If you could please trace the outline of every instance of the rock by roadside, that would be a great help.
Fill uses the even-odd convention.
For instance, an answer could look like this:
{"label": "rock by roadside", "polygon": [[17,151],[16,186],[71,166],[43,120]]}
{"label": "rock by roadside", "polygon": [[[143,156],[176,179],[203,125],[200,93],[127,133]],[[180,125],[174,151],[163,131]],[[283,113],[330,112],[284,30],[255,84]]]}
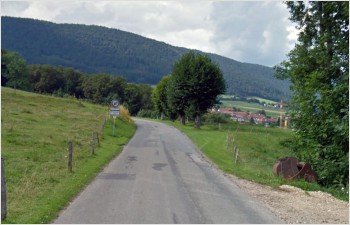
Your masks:
{"label": "rock by roadside", "polygon": [[284,221],[289,224],[349,224],[349,203],[335,198],[329,194],[319,191],[305,191],[296,187],[287,185],[283,185],[278,188],[274,188],[238,178],[232,175],[226,174],[233,182],[246,192],[263,204]]}

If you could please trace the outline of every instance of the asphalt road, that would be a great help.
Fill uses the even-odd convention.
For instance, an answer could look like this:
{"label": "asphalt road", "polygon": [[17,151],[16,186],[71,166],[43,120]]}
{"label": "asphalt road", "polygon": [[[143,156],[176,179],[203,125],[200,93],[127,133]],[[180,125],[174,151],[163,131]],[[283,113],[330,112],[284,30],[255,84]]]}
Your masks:
{"label": "asphalt road", "polygon": [[107,166],[96,178],[60,215],[54,222],[62,224],[69,223],[92,223],[96,224],[123,223],[163,223],[185,223],[189,224],[198,223],[282,223],[278,218],[243,192],[220,172],[204,160],[187,137],[175,128],[159,123],[136,119],[138,128],[135,135],[120,155]]}

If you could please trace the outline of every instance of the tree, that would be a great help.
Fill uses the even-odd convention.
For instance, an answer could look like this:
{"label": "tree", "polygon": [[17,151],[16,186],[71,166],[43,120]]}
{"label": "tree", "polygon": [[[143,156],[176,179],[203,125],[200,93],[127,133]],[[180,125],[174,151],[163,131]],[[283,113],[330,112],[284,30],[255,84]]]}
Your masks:
{"label": "tree", "polygon": [[30,88],[29,76],[27,66],[25,61],[24,58],[17,53],[8,51],[2,49],[1,52],[1,85],[24,90],[29,90]]}
{"label": "tree", "polygon": [[76,97],[81,97],[81,93],[79,93],[79,89],[81,85],[81,80],[82,74],[78,71],[75,70],[71,68],[59,67],[59,69],[61,72],[63,77],[64,83],[63,91],[65,94],[72,95]]}
{"label": "tree", "polygon": [[265,116],[266,116],[266,114],[265,110],[260,110],[256,113],[261,114]]}
{"label": "tree", "polygon": [[289,79],[292,83],[291,89],[293,93],[290,115],[295,129],[294,149],[301,159],[311,162],[318,174],[320,183],[326,186],[340,186],[347,185],[349,180],[349,138],[349,30],[349,17],[348,13],[349,7],[349,2],[286,2],[287,6],[291,14],[290,20],[296,23],[299,34],[298,42],[293,50],[288,55],[288,59],[275,68],[277,77],[283,79]]}
{"label": "tree", "polygon": [[167,75],[169,76],[164,76],[159,82],[153,90],[152,95],[152,101],[154,105],[157,112],[161,115],[161,119],[164,119],[164,116],[168,110],[167,95],[167,88],[170,78],[171,75]]}
{"label": "tree", "polygon": [[130,83],[126,86],[125,91],[125,99],[124,103],[126,107],[129,111],[131,115],[135,115],[142,109],[147,110],[151,110],[153,107],[151,99],[152,92],[152,88],[148,85],[144,84],[138,84]]}
{"label": "tree", "polygon": [[33,86],[34,92],[43,93],[49,93],[51,94],[57,91],[63,92],[64,86],[64,81],[62,73],[58,68],[50,65],[30,65],[29,68],[31,80],[31,82]]}
{"label": "tree", "polygon": [[201,55],[197,55],[196,60],[195,66],[196,66],[195,70],[196,74],[191,81],[192,85],[191,98],[191,105],[193,105],[195,112],[194,117],[195,115],[196,128],[199,128],[201,124],[201,116],[206,113],[208,109],[212,107],[218,103],[217,96],[225,93],[225,83],[222,72],[217,64],[213,63],[209,57]]}
{"label": "tree", "polygon": [[208,56],[197,54],[191,51],[183,56],[174,66],[172,74],[172,78],[169,90],[170,100],[171,105],[175,107],[176,110],[182,118],[182,122],[184,125],[185,111],[190,112],[195,118],[195,124],[196,128],[199,128],[201,124],[201,117],[206,111],[217,103],[217,95],[225,93],[225,84],[222,72],[217,64],[213,63]]}
{"label": "tree", "polygon": [[83,93],[84,97],[89,99],[95,103],[109,105],[112,99],[117,99],[121,102],[123,102],[125,97],[126,82],[124,78],[120,77],[114,77],[108,74],[98,74],[96,75],[87,75],[83,76],[81,86]]}
{"label": "tree", "polygon": [[186,62],[190,56],[185,54],[174,66],[171,78],[169,82],[167,97],[168,95],[168,105],[171,111],[173,111],[180,115],[182,124],[185,125],[185,111],[189,104],[188,97],[189,97],[190,87],[188,81],[190,79],[191,73],[189,72],[190,66]]}

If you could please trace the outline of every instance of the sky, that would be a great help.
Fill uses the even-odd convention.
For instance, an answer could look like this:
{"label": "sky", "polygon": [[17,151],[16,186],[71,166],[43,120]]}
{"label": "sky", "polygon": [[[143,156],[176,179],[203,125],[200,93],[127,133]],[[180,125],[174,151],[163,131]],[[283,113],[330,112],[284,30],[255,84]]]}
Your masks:
{"label": "sky", "polygon": [[274,66],[285,60],[288,53],[295,45],[297,38],[297,32],[294,25],[289,20],[289,11],[281,1],[215,1],[199,0],[177,1],[107,1],[85,0],[46,0],[24,1],[1,0],[1,15],[28,18],[32,18],[59,23],[68,23],[104,26],[134,33],[176,46],[200,50],[206,52],[218,54],[242,62],[253,63],[268,66]]}

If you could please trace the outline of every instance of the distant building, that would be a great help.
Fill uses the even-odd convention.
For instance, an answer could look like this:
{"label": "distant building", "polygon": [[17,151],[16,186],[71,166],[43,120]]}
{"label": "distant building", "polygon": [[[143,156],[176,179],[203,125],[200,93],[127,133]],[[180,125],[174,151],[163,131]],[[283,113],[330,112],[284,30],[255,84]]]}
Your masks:
{"label": "distant building", "polygon": [[267,124],[276,123],[278,119],[278,118],[271,117],[267,117],[263,114],[254,113],[250,112],[238,112],[233,110],[233,108],[221,108],[217,109],[213,109],[210,111],[230,115],[231,119],[238,122],[250,122],[252,118],[254,120],[255,124]]}

